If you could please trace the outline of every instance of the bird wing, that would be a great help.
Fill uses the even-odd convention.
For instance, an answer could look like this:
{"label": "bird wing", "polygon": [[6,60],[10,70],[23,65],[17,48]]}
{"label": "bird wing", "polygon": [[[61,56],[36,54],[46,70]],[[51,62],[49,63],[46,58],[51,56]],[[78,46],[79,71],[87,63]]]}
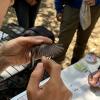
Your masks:
{"label": "bird wing", "polygon": [[62,45],[60,44],[52,44],[50,45],[46,44],[42,44],[42,45],[34,47],[32,50],[33,57],[36,59],[39,59],[43,56],[54,58],[58,57],[62,54],[64,49]]}

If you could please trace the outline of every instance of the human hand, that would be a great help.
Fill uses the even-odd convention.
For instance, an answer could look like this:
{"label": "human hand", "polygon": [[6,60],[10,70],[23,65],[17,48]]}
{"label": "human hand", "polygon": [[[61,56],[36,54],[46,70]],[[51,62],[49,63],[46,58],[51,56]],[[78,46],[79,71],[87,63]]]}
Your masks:
{"label": "human hand", "polygon": [[61,23],[62,19],[62,13],[57,13],[56,17],[58,21],[60,21]]}
{"label": "human hand", "polygon": [[90,86],[95,87],[100,87],[100,71],[97,71],[93,73],[93,75],[90,74],[88,80],[88,81],[90,85]]}
{"label": "human hand", "polygon": [[90,6],[94,6],[96,4],[96,0],[85,0],[86,4]]}
{"label": "human hand", "polygon": [[31,51],[32,47],[39,45],[43,43],[47,43],[48,44],[52,43],[52,40],[46,37],[40,36],[30,36],[28,37],[19,37],[15,39],[13,39],[4,44],[2,51],[2,54],[5,58],[9,64],[10,65],[16,65],[20,64],[29,63],[29,62],[31,58]]}
{"label": "human hand", "polygon": [[37,2],[37,0],[26,0],[26,2],[32,6],[36,4]]}
{"label": "human hand", "polygon": [[[49,59],[48,59],[45,57],[43,57],[42,60],[42,62],[37,65],[35,70],[32,72],[27,88],[27,92],[28,100],[71,100],[72,94],[65,86],[61,78],[60,77],[61,69],[60,65],[59,65],[53,61]],[[49,81],[47,83],[40,87],[39,84],[43,75],[44,71],[45,70],[49,73],[50,77]]]}

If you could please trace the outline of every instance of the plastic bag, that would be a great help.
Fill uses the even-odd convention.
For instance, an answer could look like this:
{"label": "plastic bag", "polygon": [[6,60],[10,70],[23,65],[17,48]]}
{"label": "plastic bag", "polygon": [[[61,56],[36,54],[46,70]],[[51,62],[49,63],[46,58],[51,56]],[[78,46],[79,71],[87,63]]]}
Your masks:
{"label": "plastic bag", "polygon": [[83,30],[86,30],[91,24],[91,17],[90,6],[86,4],[84,0],[83,0],[82,5],[80,9],[80,23]]}

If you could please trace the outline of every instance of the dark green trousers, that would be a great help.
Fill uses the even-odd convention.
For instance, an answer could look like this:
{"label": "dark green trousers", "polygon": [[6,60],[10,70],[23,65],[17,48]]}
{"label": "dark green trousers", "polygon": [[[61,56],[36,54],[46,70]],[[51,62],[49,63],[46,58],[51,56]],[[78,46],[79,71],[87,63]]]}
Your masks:
{"label": "dark green trousers", "polygon": [[79,11],[81,10],[74,8],[69,7],[71,6],[65,6],[64,9],[63,13],[63,17],[60,28],[59,43],[62,43],[64,47],[64,54],[66,54],[66,52],[71,42],[76,31],[77,31],[77,35],[75,47],[73,51],[72,63],[75,63],[76,62],[83,56],[86,46],[87,43],[93,29],[94,28],[97,21],[100,15],[100,6],[97,6],[91,7],[91,26],[87,29],[85,31],[83,30],[82,29],[80,25]]}

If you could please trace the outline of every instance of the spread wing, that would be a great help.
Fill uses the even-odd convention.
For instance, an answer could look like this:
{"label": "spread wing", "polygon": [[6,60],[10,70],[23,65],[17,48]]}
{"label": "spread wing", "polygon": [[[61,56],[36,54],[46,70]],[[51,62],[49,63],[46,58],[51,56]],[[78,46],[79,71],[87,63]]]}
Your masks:
{"label": "spread wing", "polygon": [[39,59],[43,56],[54,58],[58,57],[62,54],[64,49],[62,45],[60,44],[52,44],[50,45],[46,44],[42,44],[42,45],[34,47],[32,51],[33,56],[35,59]]}

